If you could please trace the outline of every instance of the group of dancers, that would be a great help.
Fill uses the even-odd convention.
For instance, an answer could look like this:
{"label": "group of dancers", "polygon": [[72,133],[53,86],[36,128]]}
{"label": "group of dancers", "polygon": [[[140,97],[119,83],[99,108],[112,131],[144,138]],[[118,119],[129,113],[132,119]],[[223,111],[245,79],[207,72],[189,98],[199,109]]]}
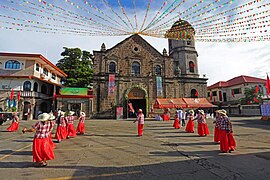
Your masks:
{"label": "group of dancers", "polygon": [[[214,142],[219,143],[220,143],[220,152],[225,153],[227,153],[235,150],[236,144],[235,140],[233,135],[232,124],[227,114],[226,110],[222,109],[223,110],[219,110],[215,111],[216,115],[216,119],[212,122],[215,124],[214,135]],[[187,126],[186,124],[185,131],[188,133],[194,133],[194,122],[196,119],[198,123],[197,128],[197,132],[199,136],[206,136],[210,134],[206,121],[206,116],[203,110],[198,110],[198,112],[197,116],[194,116],[194,110],[189,110],[189,112],[186,118],[188,121]],[[181,124],[184,126],[184,124],[180,123],[180,119],[183,120],[183,111],[181,110],[177,110],[176,112],[174,121],[173,126],[176,130],[181,128]]]}
{"label": "group of dancers", "polygon": [[[52,113],[43,113],[39,115],[36,123],[32,127],[28,129],[27,128],[23,128],[22,132],[35,132],[32,149],[33,161],[37,163],[37,167],[43,167],[47,166],[47,161],[54,159],[54,150],[56,147],[52,139],[52,131],[55,125],[57,125],[57,127],[54,139],[56,139],[59,144],[62,140],[79,135],[83,135],[85,132],[85,124],[84,126],[85,118],[85,113],[81,112],[78,118],[79,122],[75,131],[74,122],[76,118],[74,111],[63,112],[65,111],[59,111],[56,118]],[[19,127],[19,118],[16,113],[13,113],[13,118],[10,127],[6,129],[11,132],[18,131]]]}

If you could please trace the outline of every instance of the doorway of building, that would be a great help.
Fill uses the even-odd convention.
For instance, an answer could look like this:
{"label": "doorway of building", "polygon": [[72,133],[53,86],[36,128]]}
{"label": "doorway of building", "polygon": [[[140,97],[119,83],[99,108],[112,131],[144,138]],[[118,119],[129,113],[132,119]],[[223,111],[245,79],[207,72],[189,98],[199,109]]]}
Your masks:
{"label": "doorway of building", "polygon": [[136,115],[139,109],[142,109],[143,111],[144,116],[146,117],[146,99],[129,99],[129,103],[131,103],[133,107],[134,111],[135,109],[135,114],[130,113],[128,114],[128,118],[136,118]]}
{"label": "doorway of building", "polygon": [[24,104],[23,109],[23,113],[22,120],[29,120],[30,119],[31,111],[31,106],[30,102],[25,101]]}

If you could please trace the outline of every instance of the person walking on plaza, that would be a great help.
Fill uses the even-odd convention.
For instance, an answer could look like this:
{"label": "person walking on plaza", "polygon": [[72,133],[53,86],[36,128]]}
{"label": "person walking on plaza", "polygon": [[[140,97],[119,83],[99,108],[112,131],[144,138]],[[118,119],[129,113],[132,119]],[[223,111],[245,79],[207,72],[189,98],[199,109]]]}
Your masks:
{"label": "person walking on plaza", "polygon": [[194,133],[194,110],[189,110],[189,114],[187,118],[188,122],[186,126],[185,131],[189,133]]}
{"label": "person walking on plaza", "polygon": [[216,120],[212,122],[215,124],[214,133],[214,142],[219,143],[220,141],[220,131],[221,117],[219,111],[221,110],[217,110],[216,112],[215,110],[216,116],[215,114]]}
{"label": "person walking on plaza", "polygon": [[134,122],[138,121],[138,136],[142,136],[143,134],[144,120],[144,115],[142,109],[139,109],[138,111],[138,115],[136,119],[133,123],[136,123]]}
{"label": "person walking on plaza", "polygon": [[17,112],[14,112],[13,114],[12,121],[11,125],[7,128],[7,131],[12,132],[17,131],[19,128],[19,118],[17,114]]}
{"label": "person walking on plaza", "polygon": [[220,151],[223,153],[227,153],[235,150],[236,144],[233,134],[232,125],[230,120],[227,114],[226,110],[220,110],[219,112],[221,117],[220,129]]}
{"label": "person walking on plaza", "polygon": [[66,116],[67,124],[67,138],[72,137],[76,137],[76,131],[74,127],[74,123],[75,117],[73,116],[75,112],[71,111],[69,111],[68,114],[67,118]]}
{"label": "person walking on plaza", "polygon": [[210,134],[209,131],[206,121],[206,118],[203,110],[198,110],[198,114],[196,118],[194,119],[197,119],[198,124],[197,128],[197,132],[199,135],[200,136],[206,136]]}
{"label": "person walking on plaza", "polygon": [[79,121],[78,125],[77,126],[76,133],[82,135],[85,133],[85,113],[84,112],[80,112]]}
{"label": "person walking on plaza", "polygon": [[52,124],[49,120],[51,116],[47,113],[43,113],[38,116],[38,122],[33,125],[31,129],[24,128],[22,131],[23,133],[28,132],[35,132],[32,149],[33,161],[37,163],[37,167],[43,167],[47,166],[47,161],[55,158],[53,150],[54,149],[51,143],[50,142],[50,136],[52,128]]}
{"label": "person walking on plaza", "polygon": [[55,136],[55,138],[58,142],[59,143],[64,139],[66,139],[67,135],[67,123],[65,117],[65,112],[61,111],[60,116],[58,119],[58,124]]}
{"label": "person walking on plaza", "polygon": [[181,121],[180,124],[182,127],[185,126],[185,111],[184,113],[183,109],[177,109],[177,112],[179,120]]}
{"label": "person walking on plaza", "polygon": [[180,127],[180,119],[179,121],[177,110],[176,112],[174,121],[173,126],[175,129],[180,129],[181,125]]}

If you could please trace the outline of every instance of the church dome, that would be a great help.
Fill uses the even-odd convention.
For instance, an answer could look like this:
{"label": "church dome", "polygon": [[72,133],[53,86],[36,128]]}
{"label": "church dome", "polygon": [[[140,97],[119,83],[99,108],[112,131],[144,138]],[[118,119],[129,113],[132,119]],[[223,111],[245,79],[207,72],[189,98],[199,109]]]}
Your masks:
{"label": "church dome", "polygon": [[180,19],[179,20],[175,22],[172,26],[165,34],[165,38],[171,39],[184,40],[189,40],[194,39],[195,34],[195,30],[191,25],[190,23],[184,20]]}

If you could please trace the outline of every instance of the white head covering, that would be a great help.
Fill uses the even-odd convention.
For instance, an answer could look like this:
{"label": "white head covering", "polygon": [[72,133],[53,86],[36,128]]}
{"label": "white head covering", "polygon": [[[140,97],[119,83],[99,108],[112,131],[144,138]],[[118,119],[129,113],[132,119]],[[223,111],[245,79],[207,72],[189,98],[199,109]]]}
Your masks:
{"label": "white head covering", "polygon": [[80,112],[81,117],[82,116],[83,116],[87,115],[83,112]]}
{"label": "white head covering", "polygon": [[49,113],[50,117],[49,120],[52,121],[50,120],[55,120],[55,115],[54,117],[53,113]]}
{"label": "white head covering", "polygon": [[68,115],[74,115],[76,113],[74,111],[70,111],[69,110]]}
{"label": "white head covering", "polygon": [[204,111],[202,110],[198,110],[198,112],[202,114],[203,115],[204,115]]}
{"label": "white head covering", "polygon": [[191,114],[194,114],[194,110],[190,109],[192,110],[189,110],[190,115]]}
{"label": "white head covering", "polygon": [[51,115],[47,113],[43,113],[39,115],[38,116],[38,121],[44,121],[42,122],[49,120],[51,116],[49,116]]}
{"label": "white head covering", "polygon": [[219,113],[226,116],[227,115],[227,111],[223,109],[219,111]]}

